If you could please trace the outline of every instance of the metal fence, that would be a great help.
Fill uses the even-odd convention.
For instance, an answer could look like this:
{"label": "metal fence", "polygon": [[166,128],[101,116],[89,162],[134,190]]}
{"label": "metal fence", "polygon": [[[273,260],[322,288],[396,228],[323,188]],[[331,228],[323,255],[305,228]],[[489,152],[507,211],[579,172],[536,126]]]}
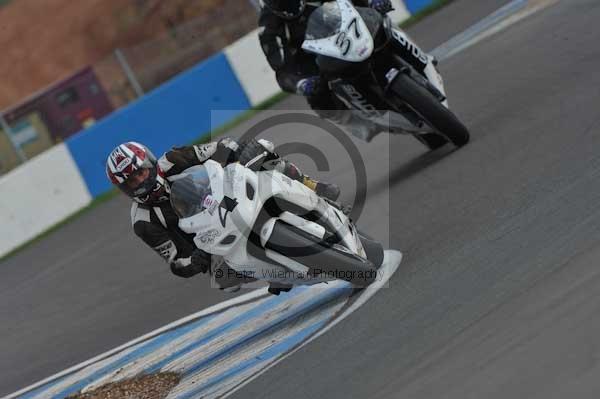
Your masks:
{"label": "metal fence", "polygon": [[173,28],[154,39],[131,47],[116,49],[112,55],[94,65],[95,70],[115,106],[122,106],[136,97],[136,92],[147,92],[192,66],[218,52],[253,29],[257,27],[257,15],[253,4],[244,0],[224,0],[218,9]]}
{"label": "metal fence", "polygon": [[[247,33],[257,27],[257,0],[221,0],[218,8],[177,26],[170,27],[167,31],[148,41],[132,46],[115,49],[111,54],[91,66],[114,109],[120,108],[194,65],[215,54]],[[25,151],[19,140],[15,139],[18,135],[15,124],[31,116],[27,115],[18,121],[13,121],[3,117],[4,112],[0,112],[0,174],[4,173],[60,141],[65,135],[48,127],[51,123],[44,123],[45,115],[38,110],[34,110],[36,123],[30,123],[30,130],[35,130],[37,126],[41,126],[40,143]],[[43,97],[46,93],[42,92],[31,98]]]}

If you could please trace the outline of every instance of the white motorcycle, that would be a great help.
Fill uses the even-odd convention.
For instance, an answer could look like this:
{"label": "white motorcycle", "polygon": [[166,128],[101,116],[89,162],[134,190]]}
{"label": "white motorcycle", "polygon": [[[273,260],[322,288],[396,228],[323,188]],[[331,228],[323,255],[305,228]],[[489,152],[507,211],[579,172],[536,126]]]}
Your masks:
{"label": "white motorcycle", "polygon": [[[408,134],[413,135],[430,149],[436,149],[450,142],[459,147],[467,144],[470,136],[468,130],[449,109],[442,77],[437,70],[435,59],[425,53],[402,31],[393,27],[389,18],[370,8],[356,7],[348,0],[337,0],[322,5],[310,15],[302,48],[306,51],[316,54],[316,62],[323,76],[327,79],[330,89],[349,109],[391,133]],[[406,61],[409,57],[415,65],[423,66],[421,74]]]}
{"label": "white motorcycle", "polygon": [[223,168],[220,163],[210,160],[201,165],[192,167],[171,179],[171,201],[173,208],[180,218],[179,226],[184,232],[195,235],[194,242],[197,247],[211,254],[222,256],[227,265],[242,276],[284,285],[308,285],[337,279],[349,281],[355,286],[365,287],[377,280],[377,271],[384,259],[384,252],[381,245],[361,235],[348,217],[340,210],[302,184],[276,171],[265,171],[255,172],[238,163],[230,164]]}

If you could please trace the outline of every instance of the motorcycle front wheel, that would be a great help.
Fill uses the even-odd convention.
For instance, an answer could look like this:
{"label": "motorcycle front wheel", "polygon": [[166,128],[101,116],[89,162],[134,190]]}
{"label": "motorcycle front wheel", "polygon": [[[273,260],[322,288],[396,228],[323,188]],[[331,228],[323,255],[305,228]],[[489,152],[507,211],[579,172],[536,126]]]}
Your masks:
{"label": "motorcycle front wheel", "polygon": [[271,236],[265,247],[300,263],[309,268],[311,274],[330,276],[347,281],[358,287],[366,287],[375,281],[377,277],[377,269],[373,262],[362,258],[340,247],[326,242],[296,227],[281,221],[276,221]]}
{"label": "motorcycle front wheel", "polygon": [[435,150],[442,147],[448,143],[449,143],[449,140],[439,134],[435,133],[427,133],[423,134],[414,134],[414,137],[424,145],[430,150]]}
{"label": "motorcycle front wheel", "polygon": [[[400,73],[394,80],[390,88],[395,96],[403,103],[413,110],[428,125],[435,130],[436,133],[423,134],[417,137],[424,144],[431,149],[435,149],[443,146],[445,137],[456,146],[461,147],[469,143],[470,135],[468,130],[449,109],[439,102],[439,100],[423,87],[406,74]],[[431,136],[437,134],[443,136],[438,139]]]}

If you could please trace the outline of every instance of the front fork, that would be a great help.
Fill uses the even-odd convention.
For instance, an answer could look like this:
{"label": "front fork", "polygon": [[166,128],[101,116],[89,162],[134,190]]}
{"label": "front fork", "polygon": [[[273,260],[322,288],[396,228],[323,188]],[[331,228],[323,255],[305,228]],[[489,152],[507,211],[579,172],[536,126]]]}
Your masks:
{"label": "front fork", "polygon": [[[394,47],[397,51],[397,54],[401,60],[407,63],[422,76],[426,78],[427,82],[423,81],[419,82],[423,85],[435,95],[445,107],[448,107],[443,79],[436,67],[437,62],[434,57],[426,53],[415,43],[411,40],[405,32],[397,28],[393,28],[389,24],[387,30],[389,38],[395,43]],[[412,76],[418,80],[419,76]]]}

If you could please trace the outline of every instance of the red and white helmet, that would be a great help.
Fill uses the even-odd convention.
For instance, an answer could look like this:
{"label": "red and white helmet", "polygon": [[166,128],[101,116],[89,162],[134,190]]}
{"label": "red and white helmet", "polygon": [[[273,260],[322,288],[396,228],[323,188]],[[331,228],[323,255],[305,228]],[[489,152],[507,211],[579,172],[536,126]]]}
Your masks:
{"label": "red and white helmet", "polygon": [[156,157],[152,153],[146,146],[136,142],[126,142],[118,146],[112,151],[108,157],[106,165],[106,173],[111,182],[127,195],[139,203],[153,203],[168,200],[168,193],[163,173],[158,166]]}

